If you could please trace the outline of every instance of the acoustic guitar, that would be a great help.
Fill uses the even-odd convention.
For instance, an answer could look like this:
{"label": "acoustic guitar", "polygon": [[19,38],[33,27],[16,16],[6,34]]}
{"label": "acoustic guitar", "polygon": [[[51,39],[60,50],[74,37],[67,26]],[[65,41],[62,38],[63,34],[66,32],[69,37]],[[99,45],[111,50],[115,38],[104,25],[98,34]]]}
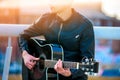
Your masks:
{"label": "acoustic guitar", "polygon": [[[74,62],[64,61],[64,51],[61,45],[55,44],[50,44],[45,41],[37,39],[30,39],[28,42],[29,51],[30,51],[29,53],[34,56],[37,57],[41,58],[40,59],[35,66],[31,72],[32,72],[32,76],[33,80],[35,80],[40,79],[45,73],[46,75],[46,80],[48,80],[49,76],[54,76],[55,78],[55,75],[57,79],[56,80],[58,79],[58,75],[55,71],[51,72],[51,69],[55,67],[54,66],[59,58],[60,59],[63,61],[63,67],[65,68],[76,69],[80,69],[84,71],[85,72],[94,73],[98,73],[98,69],[99,63],[91,59],[82,59],[84,60],[80,63],[81,62]],[[50,73],[52,74],[49,74]]]}

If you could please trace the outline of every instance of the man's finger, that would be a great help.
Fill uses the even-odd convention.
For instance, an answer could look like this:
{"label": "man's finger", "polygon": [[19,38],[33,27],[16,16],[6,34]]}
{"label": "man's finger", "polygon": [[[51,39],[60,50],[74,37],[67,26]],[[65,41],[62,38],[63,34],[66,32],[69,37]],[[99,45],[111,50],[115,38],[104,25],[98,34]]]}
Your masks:
{"label": "man's finger", "polygon": [[34,61],[31,61],[28,63],[32,66],[34,66],[36,63],[36,61],[32,62]]}
{"label": "man's finger", "polygon": [[26,66],[31,70],[32,69],[32,65],[31,65],[27,63]]}
{"label": "man's finger", "polygon": [[38,61],[39,59],[40,58],[33,57],[32,55],[32,60]]}
{"label": "man's finger", "polygon": [[63,61],[59,60],[59,67],[62,68],[63,66],[62,67],[62,62]]}

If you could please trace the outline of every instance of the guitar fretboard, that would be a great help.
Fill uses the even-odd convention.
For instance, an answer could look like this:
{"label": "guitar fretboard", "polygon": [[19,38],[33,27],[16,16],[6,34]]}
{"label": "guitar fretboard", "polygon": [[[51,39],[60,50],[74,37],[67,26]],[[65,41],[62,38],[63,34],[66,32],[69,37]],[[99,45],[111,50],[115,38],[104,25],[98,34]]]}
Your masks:
{"label": "guitar fretboard", "polygon": [[[78,66],[80,64],[76,62],[70,62],[64,61],[63,63],[63,67],[66,68],[75,68],[75,70]],[[45,60],[45,67],[54,68],[54,66],[57,62],[58,61],[52,60]]]}

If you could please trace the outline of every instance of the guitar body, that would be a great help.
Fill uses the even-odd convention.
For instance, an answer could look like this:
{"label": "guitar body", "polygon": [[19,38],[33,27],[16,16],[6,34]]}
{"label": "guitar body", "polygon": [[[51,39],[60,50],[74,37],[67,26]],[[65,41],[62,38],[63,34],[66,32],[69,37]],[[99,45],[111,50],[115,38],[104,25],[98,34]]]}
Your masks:
{"label": "guitar body", "polygon": [[[29,72],[28,73],[28,75],[27,75],[29,79],[30,80],[48,80],[49,76],[49,74],[52,75],[54,75],[53,77],[55,78],[57,78],[57,75],[57,74],[54,70],[53,68],[45,68],[44,65],[44,60],[48,59],[51,60],[57,60],[59,59],[64,60],[64,57],[63,50],[62,46],[55,44],[47,44],[46,41],[44,41],[36,39],[30,39],[28,42],[28,48],[30,52],[29,53],[34,56],[37,57],[41,58],[40,59],[39,63],[38,61],[33,70],[29,70],[28,68],[28,71],[24,70],[23,72]],[[23,63],[23,68],[26,68],[24,65]],[[24,77],[25,73],[23,75]],[[54,77],[54,76],[56,76],[56,77]],[[58,79],[54,79],[56,80]]]}

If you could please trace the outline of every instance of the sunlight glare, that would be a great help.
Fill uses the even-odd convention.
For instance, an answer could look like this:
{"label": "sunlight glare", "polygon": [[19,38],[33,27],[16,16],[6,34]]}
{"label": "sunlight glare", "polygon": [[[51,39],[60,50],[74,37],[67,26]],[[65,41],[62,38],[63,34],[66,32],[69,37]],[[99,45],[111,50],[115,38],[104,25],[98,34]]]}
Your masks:
{"label": "sunlight glare", "polygon": [[73,0],[76,2],[84,2],[82,3],[87,2],[98,2],[102,0]]}

